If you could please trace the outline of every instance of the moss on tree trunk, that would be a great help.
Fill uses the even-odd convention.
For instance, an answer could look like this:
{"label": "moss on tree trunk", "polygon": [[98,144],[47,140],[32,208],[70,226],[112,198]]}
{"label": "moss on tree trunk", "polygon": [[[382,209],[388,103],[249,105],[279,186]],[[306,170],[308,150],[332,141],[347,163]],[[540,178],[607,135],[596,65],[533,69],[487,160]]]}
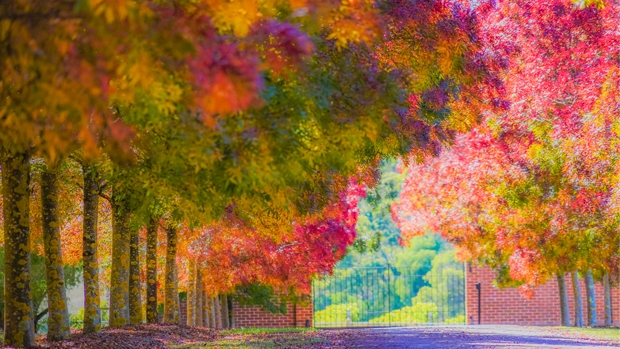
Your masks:
{"label": "moss on tree trunk", "polygon": [[4,346],[25,347],[34,346],[34,332],[33,311],[30,287],[31,276],[30,263],[30,219],[29,204],[30,190],[29,186],[30,170],[29,155],[25,152],[13,154],[6,154],[2,162],[2,182],[4,226],[5,262],[5,309]]}
{"label": "moss on tree trunk", "polygon": [[158,230],[159,222],[155,217],[151,217],[147,227],[147,231],[146,274],[147,281],[146,290],[147,294],[146,311],[147,323],[158,323],[157,304],[157,250]]}
{"label": "moss on tree trunk", "polygon": [[143,305],[142,298],[142,288],[140,274],[140,265],[139,232],[137,229],[131,229],[130,234],[130,267],[129,290],[129,300],[130,322],[132,324],[141,324],[144,320],[142,309]]}
{"label": "moss on tree trunk", "polygon": [[109,322],[111,327],[119,327],[129,323],[129,280],[130,258],[130,240],[129,213],[128,206],[125,199],[120,196],[117,190],[114,189],[112,199],[113,223],[112,262],[111,278],[110,297],[110,317]]}
{"label": "moss on tree trunk", "polygon": [[84,291],[85,296],[84,301],[84,318],[83,333],[95,333],[100,331],[101,327],[100,293],[99,282],[98,248],[97,244],[98,222],[99,188],[99,176],[94,167],[85,164],[83,167],[84,187],[83,196],[83,269]]}
{"label": "moss on tree trunk", "polygon": [[180,319],[179,299],[178,290],[178,278],[176,264],[177,240],[177,230],[173,227],[166,227],[167,239],[166,264],[164,312],[164,323],[171,324],[180,324]]}
{"label": "moss on tree trunk", "polygon": [[47,336],[48,340],[53,341],[63,340],[68,338],[70,334],[70,329],[65,286],[64,273],[64,266],[62,255],[60,236],[60,223],[58,213],[58,203],[59,199],[58,186],[58,176],[54,169],[51,168],[41,173],[41,185],[42,223],[45,257],[48,310],[48,331]]}

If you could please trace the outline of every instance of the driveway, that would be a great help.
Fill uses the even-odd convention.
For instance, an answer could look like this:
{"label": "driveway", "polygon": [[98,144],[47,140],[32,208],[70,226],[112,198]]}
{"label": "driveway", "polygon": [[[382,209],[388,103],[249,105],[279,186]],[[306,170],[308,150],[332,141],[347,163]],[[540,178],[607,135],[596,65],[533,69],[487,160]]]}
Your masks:
{"label": "driveway", "polygon": [[577,338],[561,331],[545,328],[514,326],[441,326],[439,327],[390,328],[381,328],[350,330],[353,334],[343,341],[344,347],[351,348],[389,348],[394,349],[417,348],[424,349],[439,348],[444,349],[461,348],[465,349],[474,348],[488,349],[495,348],[500,349],[541,348],[566,349],[589,348],[603,349],[620,347],[619,345],[606,342]]}

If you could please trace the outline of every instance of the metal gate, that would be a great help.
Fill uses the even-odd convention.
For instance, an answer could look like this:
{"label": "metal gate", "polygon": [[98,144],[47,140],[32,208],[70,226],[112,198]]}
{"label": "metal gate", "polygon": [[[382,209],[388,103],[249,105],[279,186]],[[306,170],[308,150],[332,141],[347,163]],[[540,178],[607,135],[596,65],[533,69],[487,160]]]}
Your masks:
{"label": "metal gate", "polygon": [[367,327],[454,324],[466,324],[465,305],[465,267],[460,263],[443,266],[422,274],[417,271],[393,268],[389,266],[374,268],[356,268],[335,270],[333,275],[313,281],[313,319],[315,327]]}

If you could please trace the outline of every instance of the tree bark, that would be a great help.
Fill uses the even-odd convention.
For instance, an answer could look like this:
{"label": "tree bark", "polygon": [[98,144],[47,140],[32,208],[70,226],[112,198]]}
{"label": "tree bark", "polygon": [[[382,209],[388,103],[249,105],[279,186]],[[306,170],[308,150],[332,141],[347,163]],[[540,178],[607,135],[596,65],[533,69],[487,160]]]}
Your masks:
{"label": "tree bark", "polygon": [[84,334],[100,332],[101,327],[100,293],[99,282],[98,247],[97,243],[98,221],[99,189],[99,178],[95,168],[88,165],[83,165],[83,172],[84,186],[83,193],[83,269],[84,291],[84,323],[83,330]]}
{"label": "tree bark", "polygon": [[201,272],[197,270],[196,277],[196,326],[204,327],[204,316],[203,299],[204,289],[202,280],[202,276]]}
{"label": "tree bark", "polygon": [[588,320],[588,326],[597,326],[596,302],[595,291],[595,286],[592,274],[589,269],[584,276],[586,287],[587,304]]}
{"label": "tree bark", "polygon": [[219,294],[218,296],[214,297],[215,306],[216,318],[216,324],[217,324],[216,328],[223,328],[223,322],[222,309],[221,302]]}
{"label": "tree bark", "polygon": [[603,276],[602,282],[604,291],[604,308],[605,322],[605,326],[612,326],[613,324],[612,312],[611,297],[611,288],[609,276],[609,272],[605,272]]}
{"label": "tree bark", "polygon": [[151,217],[147,229],[147,254],[146,258],[147,264],[147,302],[146,307],[147,323],[158,323],[157,304],[157,250],[158,228],[159,222],[155,217]]}
{"label": "tree bark", "polygon": [[202,305],[204,313],[204,317],[203,318],[205,327],[211,327],[211,314],[209,310],[211,303],[208,296],[207,295],[207,291],[206,293],[203,289],[202,298]]}
{"label": "tree bark", "polygon": [[196,291],[196,264],[194,260],[190,258],[188,261],[189,265],[188,285],[187,296],[187,326],[196,326],[196,314],[197,310],[196,306],[197,302]]}
{"label": "tree bark", "polygon": [[560,302],[561,326],[570,326],[570,319],[569,306],[566,285],[565,278],[564,274],[556,274],[559,290]]}
{"label": "tree bark", "polygon": [[164,323],[169,324],[180,324],[180,319],[179,299],[178,290],[178,282],[176,266],[177,238],[177,233],[176,228],[172,227],[166,228],[167,236],[166,266],[165,289],[164,312]]}
{"label": "tree bark", "polygon": [[129,312],[129,287],[130,253],[130,246],[129,208],[126,199],[119,197],[118,190],[114,190],[112,198],[113,224],[112,259],[111,281],[110,294],[110,320],[109,318],[110,327],[119,327],[130,323]]}
{"label": "tree bark", "polygon": [[223,295],[219,298],[221,298],[221,307],[222,323],[222,327],[225,328],[230,328],[230,322],[228,306],[228,300],[227,295]]}
{"label": "tree bark", "polygon": [[571,274],[572,276],[572,285],[574,297],[575,313],[575,327],[583,327],[583,312],[582,299],[579,280],[579,276],[577,271],[575,271]]}
{"label": "tree bark", "polygon": [[30,214],[29,209],[30,187],[30,155],[26,152],[5,155],[2,164],[2,180],[5,258],[5,309],[4,346],[29,347],[35,345],[34,334],[33,309],[30,286],[31,279],[30,256]]}
{"label": "tree bark", "polygon": [[41,187],[42,225],[45,255],[46,277],[47,296],[48,304],[48,328],[47,339],[50,341],[58,341],[67,339],[70,335],[70,329],[64,275],[64,265],[62,257],[62,253],[60,237],[60,221],[58,215],[58,203],[59,199],[58,176],[55,169],[49,168],[41,173]]}
{"label": "tree bark", "polygon": [[216,304],[215,306],[215,301],[214,297],[210,297],[210,304],[209,308],[211,317],[211,327],[214,328],[218,328],[217,313]]}
{"label": "tree bark", "polygon": [[130,236],[130,267],[129,290],[129,301],[130,323],[133,324],[139,324],[143,323],[144,319],[142,310],[143,306],[142,297],[142,289],[140,273],[140,260],[139,237],[139,231],[136,229],[131,229]]}

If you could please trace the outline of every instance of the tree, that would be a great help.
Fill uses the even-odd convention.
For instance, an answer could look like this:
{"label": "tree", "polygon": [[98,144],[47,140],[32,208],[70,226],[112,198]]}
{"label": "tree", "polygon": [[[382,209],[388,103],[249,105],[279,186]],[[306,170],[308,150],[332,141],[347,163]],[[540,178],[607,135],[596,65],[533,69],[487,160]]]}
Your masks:
{"label": "tree", "polygon": [[59,205],[59,196],[58,173],[58,165],[47,164],[47,168],[41,174],[41,195],[43,236],[46,261],[47,296],[48,302],[48,339],[57,341],[67,339],[70,333],[69,319],[67,305],[67,301],[65,289],[64,266],[60,236]]}
{"label": "tree", "polygon": [[[35,1],[8,5],[0,15],[2,64],[0,95],[6,103],[0,114],[5,235],[7,268],[15,267],[18,272],[7,274],[7,285],[27,285],[29,249],[15,250],[20,246],[30,246],[29,209],[22,204],[29,201],[30,157],[41,158],[51,165],[80,147],[84,192],[83,256],[88,260],[86,332],[98,330],[97,254],[111,258],[93,247],[97,233],[94,192],[111,200],[102,203],[102,211],[112,213],[112,266],[110,291],[111,326],[120,326],[132,321],[128,313],[131,307],[136,323],[141,302],[135,291],[140,267],[130,260],[137,255],[136,233],[151,215],[152,204],[161,199],[164,213],[174,213],[171,205],[185,208],[173,218],[184,225],[180,245],[213,238],[214,227],[229,231],[211,243],[216,255],[226,255],[225,244],[240,239],[240,246],[225,263],[243,274],[236,281],[229,268],[217,284],[214,300],[239,284],[260,280],[283,289],[292,284],[307,292],[310,274],[328,271],[354,240],[357,212],[353,207],[381,157],[430,152],[471,120],[471,114],[450,113],[470,103],[462,99],[470,85],[480,92],[488,73],[475,37],[474,15],[455,3],[424,1],[418,7],[396,2],[358,2],[336,7],[332,3],[320,1],[309,7],[287,2],[266,7],[250,1],[243,21],[230,21],[230,12],[238,10],[238,4],[214,2],[178,4],[80,1],[40,3]],[[5,334],[5,345],[32,345],[32,323],[27,323],[30,299],[26,286],[14,292],[22,307],[15,306]],[[424,61],[424,65],[405,64],[404,51],[390,48],[414,42],[420,57],[440,57]],[[307,269],[286,264],[294,256],[309,263]],[[257,258],[255,267],[243,266],[243,258]],[[173,256],[167,262],[167,270],[178,269]],[[179,279],[173,274],[168,283],[172,287]],[[380,23],[384,18],[388,24],[382,34]],[[102,168],[88,168],[101,159]],[[403,12],[415,15],[410,23]],[[261,247],[248,246],[256,239]]]}
{"label": "tree", "polygon": [[[405,237],[423,233],[428,229],[444,234],[460,248],[463,257],[493,266],[500,271],[500,283],[520,285],[525,294],[531,294],[533,287],[553,277],[578,270],[597,269],[603,272],[615,270],[616,251],[607,248],[615,245],[615,218],[611,214],[612,176],[615,158],[609,151],[614,138],[609,117],[617,110],[617,104],[610,103],[608,84],[616,69],[617,48],[610,48],[608,43],[617,41],[617,33],[609,30],[618,11],[617,3],[609,2],[577,6],[569,1],[544,2],[516,1],[481,7],[487,13],[481,17],[485,45],[494,57],[498,58],[501,77],[506,90],[507,108],[505,113],[488,113],[482,124],[469,133],[458,137],[453,147],[421,165],[410,164],[401,200],[392,209]],[[602,252],[599,259],[589,258],[594,250]]]}
{"label": "tree", "polygon": [[26,152],[6,153],[5,149],[2,158],[3,208],[5,243],[4,263],[5,267],[5,290],[4,294],[5,306],[4,345],[23,347],[34,346],[34,325],[32,317],[33,309],[30,293],[30,262],[30,230],[29,201],[30,157]]}
{"label": "tree", "polygon": [[96,165],[88,163],[82,164],[83,184],[83,249],[82,256],[84,272],[84,322],[83,333],[97,333],[101,328],[101,318],[100,299],[98,243],[99,196],[102,194],[102,182]]}

